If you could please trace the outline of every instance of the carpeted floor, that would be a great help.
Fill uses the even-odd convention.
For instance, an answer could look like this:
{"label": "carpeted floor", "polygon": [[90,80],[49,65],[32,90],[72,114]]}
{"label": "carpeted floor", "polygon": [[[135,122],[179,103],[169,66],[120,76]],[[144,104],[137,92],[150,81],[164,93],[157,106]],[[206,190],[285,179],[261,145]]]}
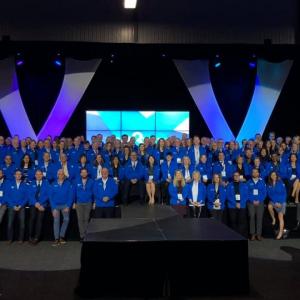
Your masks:
{"label": "carpeted floor", "polygon": [[[81,244],[78,242],[70,242],[66,245],[56,248],[52,247],[50,242],[43,242],[35,247],[25,244],[21,245],[17,244],[8,245],[4,242],[0,242],[0,300],[37,299],[45,300],[56,299],[79,299],[74,293],[79,274]],[[249,242],[249,255],[250,277],[251,292],[248,296],[224,297],[217,297],[217,299],[274,299],[295,300],[300,299],[300,240],[296,239],[278,241],[266,239],[262,242]],[[210,298],[200,298],[203,299],[212,299]]]}

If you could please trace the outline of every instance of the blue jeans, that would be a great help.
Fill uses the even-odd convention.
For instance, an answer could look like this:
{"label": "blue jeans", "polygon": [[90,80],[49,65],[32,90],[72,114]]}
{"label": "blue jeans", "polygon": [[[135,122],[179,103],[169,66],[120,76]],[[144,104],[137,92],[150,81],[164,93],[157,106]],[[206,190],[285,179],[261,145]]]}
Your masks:
{"label": "blue jeans", "polygon": [[[65,234],[69,223],[69,215],[70,211],[68,212],[64,212],[63,210],[68,207],[66,206],[57,206],[55,210],[59,211],[57,217],[54,217],[54,233],[55,239],[64,238],[65,238]],[[61,228],[60,227],[60,216],[62,212],[63,218],[63,222]]]}

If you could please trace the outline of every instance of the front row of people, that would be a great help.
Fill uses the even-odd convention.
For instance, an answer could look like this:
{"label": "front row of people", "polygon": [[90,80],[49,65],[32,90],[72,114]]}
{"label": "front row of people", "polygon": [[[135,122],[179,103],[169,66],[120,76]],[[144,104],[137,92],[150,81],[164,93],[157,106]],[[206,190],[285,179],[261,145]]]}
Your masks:
{"label": "front row of people", "polygon": [[[69,221],[70,208],[76,209],[80,234],[80,238],[83,239],[90,217],[91,211],[95,210],[94,217],[107,218],[114,217],[114,209],[119,188],[117,180],[109,176],[109,171],[106,167],[101,169],[101,178],[94,181],[88,175],[87,169],[83,168],[80,172],[80,177],[77,181],[72,183],[66,179],[63,168],[57,171],[57,179],[51,184],[44,178],[42,170],[35,170],[35,180],[28,185],[21,180],[22,174],[18,169],[15,173],[15,181],[5,181],[3,173],[0,169],[0,225],[6,209],[8,213],[8,229],[7,236],[10,244],[14,238],[14,221],[17,216],[19,220],[19,232],[18,239],[21,244],[24,240],[25,224],[25,206],[30,205],[29,238],[31,243],[37,244],[41,236],[44,214],[49,200],[54,220],[53,227],[55,240],[54,245],[65,244],[65,236]],[[247,235],[247,209],[249,215],[251,240],[262,240],[262,226],[265,198],[269,198],[268,210],[272,219],[272,225],[276,225],[275,212],[277,212],[279,221],[279,229],[276,239],[282,239],[284,230],[284,217],[286,206],[286,191],[284,183],[279,178],[275,171],[270,174],[267,185],[261,178],[258,169],[253,169],[251,179],[247,182],[242,181],[239,172],[234,173],[232,182],[226,185],[222,184],[220,174],[214,174],[212,183],[206,186],[201,181],[201,175],[199,171],[193,171],[191,183],[186,183],[181,170],[176,170],[173,179],[169,181],[168,188],[170,199],[170,205],[182,213],[187,206],[190,211],[191,217],[209,216],[221,221],[224,209],[227,208],[230,223],[233,229],[245,236]],[[146,187],[149,197],[149,204],[154,204],[154,186],[155,169],[148,171],[149,176],[146,181]],[[131,184],[137,183],[133,177]],[[60,220],[62,214],[63,219],[62,226]],[[123,189],[128,193],[128,186]]]}

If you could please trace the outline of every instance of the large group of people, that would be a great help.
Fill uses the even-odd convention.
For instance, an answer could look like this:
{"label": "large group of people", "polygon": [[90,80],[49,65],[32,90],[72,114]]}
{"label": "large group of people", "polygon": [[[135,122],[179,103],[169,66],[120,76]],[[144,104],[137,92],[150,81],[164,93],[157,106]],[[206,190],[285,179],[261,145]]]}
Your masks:
{"label": "large group of people", "polygon": [[[140,204],[156,205],[156,203],[170,205],[182,215],[193,217],[210,217],[222,222],[224,209],[228,212],[228,224],[235,230],[253,240],[262,240],[262,230],[264,210],[266,205],[273,227],[278,226],[275,239],[282,239],[284,231],[284,218],[287,201],[291,200],[297,204],[297,231],[300,227],[300,206],[299,201],[300,181],[300,136],[288,137],[276,137],[272,131],[265,142],[260,134],[241,142],[217,140],[196,136],[190,138],[184,133],[180,139],[174,136],[158,139],[154,136],[146,137],[143,143],[137,145],[134,137],[123,136],[119,139],[112,135],[103,140],[102,134],[94,135],[89,142],[82,136],[71,138],[49,136],[43,140],[36,141],[30,138],[21,139],[17,136],[4,138],[0,135],[0,225],[7,212],[7,242],[12,243],[16,236],[14,222],[17,217],[19,222],[17,239],[21,244],[24,240],[25,224],[25,207],[30,207],[29,230],[29,242],[34,245],[38,243],[41,237],[45,209],[50,207],[53,217],[54,246],[66,243],[65,237],[71,208],[76,210],[80,235],[82,240],[91,216],[102,218],[113,218],[115,214],[115,207],[121,204],[128,206],[133,198],[137,198]],[[60,219],[62,215],[63,220],[61,225]]]}

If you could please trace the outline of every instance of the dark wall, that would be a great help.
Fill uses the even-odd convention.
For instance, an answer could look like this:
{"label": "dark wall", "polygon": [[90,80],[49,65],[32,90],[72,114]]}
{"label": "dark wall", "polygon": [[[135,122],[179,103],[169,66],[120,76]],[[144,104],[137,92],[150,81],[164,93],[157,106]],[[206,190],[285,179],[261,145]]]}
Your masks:
{"label": "dark wall", "polygon": [[[186,110],[190,111],[191,124],[190,128],[191,134],[197,134],[210,136],[210,132],[180,76],[170,57],[164,57],[149,53],[140,56],[128,55],[123,53],[123,55],[117,54],[113,59],[108,56],[104,57],[94,77],[64,131],[63,135],[73,136],[79,134],[85,134],[85,110]],[[38,132],[46,119],[55,101],[62,82],[64,67],[58,68],[53,65],[53,57],[45,55],[36,55],[27,60],[22,71],[18,69],[18,75],[20,90],[26,110],[30,118],[35,131]],[[246,113],[253,93],[255,74],[255,70],[250,70],[244,60],[245,56],[236,55],[223,59],[222,71],[215,72],[214,68],[210,68],[213,87],[225,117],[235,133],[239,131],[243,119]],[[299,110],[295,109],[299,105],[300,93],[299,89],[300,67],[299,59],[296,54],[294,64],[267,127],[266,132],[273,130],[280,135],[292,135],[300,133],[299,118]],[[9,135],[8,130],[2,117],[0,114],[0,134]],[[279,56],[271,59],[277,61],[283,60]]]}

